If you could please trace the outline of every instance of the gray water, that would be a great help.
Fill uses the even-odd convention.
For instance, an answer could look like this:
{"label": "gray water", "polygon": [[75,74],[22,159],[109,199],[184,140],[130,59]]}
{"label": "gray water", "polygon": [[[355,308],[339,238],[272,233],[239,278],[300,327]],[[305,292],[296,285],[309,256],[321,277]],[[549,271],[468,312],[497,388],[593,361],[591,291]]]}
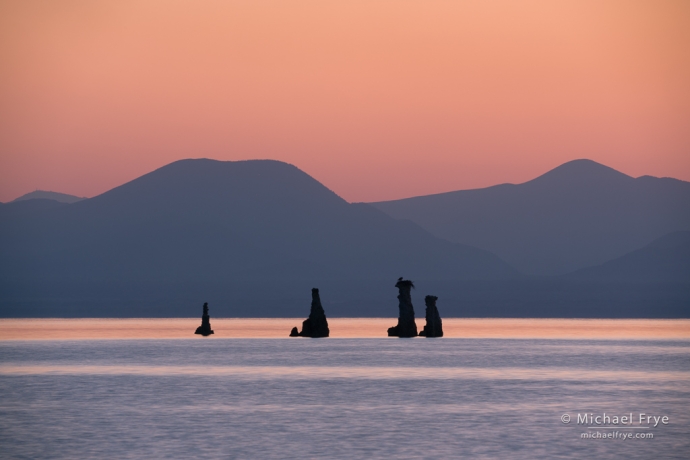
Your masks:
{"label": "gray water", "polygon": [[[666,341],[607,341],[476,339],[176,339],[168,340],[116,340],[0,341],[0,458],[336,458],[507,458],[511,459],[604,458],[690,458],[690,343]],[[578,414],[634,415],[634,427],[591,429],[575,420]],[[651,433],[654,438],[582,438],[582,433]],[[637,422],[639,413],[668,417],[668,422],[654,428]],[[573,417],[568,424],[560,420],[565,413]]]}

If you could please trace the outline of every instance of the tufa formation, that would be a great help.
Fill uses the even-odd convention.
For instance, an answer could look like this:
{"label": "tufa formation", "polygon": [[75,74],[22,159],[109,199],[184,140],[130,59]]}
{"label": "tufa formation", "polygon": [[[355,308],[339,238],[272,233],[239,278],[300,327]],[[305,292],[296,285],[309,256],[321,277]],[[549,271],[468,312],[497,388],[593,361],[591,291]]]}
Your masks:
{"label": "tufa formation", "polygon": [[442,323],[436,304],[438,297],[429,295],[425,296],[426,312],[426,324],[423,329],[419,334],[420,336],[424,336],[428,338],[437,337],[443,337]]}
{"label": "tufa formation", "polygon": [[319,290],[313,287],[312,292],[312,300],[310,313],[308,318],[302,323],[302,331],[299,333],[297,327],[293,327],[290,334],[290,337],[299,337],[297,336],[314,338],[325,337],[329,337],[329,329],[325,313],[320,301]]}
{"label": "tufa formation", "polygon": [[411,300],[410,290],[415,286],[412,281],[399,278],[395,286],[399,291],[398,299],[399,301],[399,316],[397,325],[388,329],[388,336],[407,337],[413,337],[417,336],[417,329],[415,321],[414,310]]}
{"label": "tufa formation", "polygon": [[215,333],[211,328],[210,322],[210,318],[208,312],[208,304],[204,303],[203,307],[202,322],[201,326],[196,329],[195,334],[199,334],[205,337]]}

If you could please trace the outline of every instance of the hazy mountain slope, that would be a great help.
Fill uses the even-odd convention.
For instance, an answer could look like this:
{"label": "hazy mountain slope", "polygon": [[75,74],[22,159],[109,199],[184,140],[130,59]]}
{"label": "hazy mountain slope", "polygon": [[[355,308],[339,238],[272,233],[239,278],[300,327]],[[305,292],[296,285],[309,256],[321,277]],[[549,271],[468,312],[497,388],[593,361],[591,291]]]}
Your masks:
{"label": "hazy mountain slope", "polygon": [[30,199],[32,200],[15,201],[8,203],[0,204],[0,218],[2,222],[11,225],[10,222],[14,220],[25,218],[30,218],[41,215],[42,212],[49,210],[67,206],[68,204],[49,199]]}
{"label": "hazy mountain slope", "polygon": [[67,194],[49,191],[36,190],[36,191],[28,193],[17,198],[12,202],[16,202],[35,199],[45,199],[57,201],[63,203],[74,203],[78,201],[84,200],[85,198],[75,196]]}
{"label": "hazy mountain slope", "polygon": [[572,279],[597,281],[598,282],[675,282],[690,283],[690,232],[675,232],[658,239],[644,247],[598,266],[579,270],[566,276]]}
{"label": "hazy mountain slope", "polygon": [[[486,251],[437,239],[413,223],[395,220],[366,204],[351,205],[294,166],[275,161],[220,162],[209,160],[178,161],[96,197],[65,206],[38,206],[44,199],[4,205],[0,212],[0,303],[3,309],[24,305],[83,305],[87,311],[104,302],[137,305],[150,315],[180,314],[176,306],[203,301],[223,301],[225,306],[274,297],[285,299],[283,315],[301,315],[301,310],[293,311],[289,291],[295,286],[306,290],[326,281],[356,291],[356,280],[381,280],[384,287],[400,276],[440,279],[493,279],[517,276],[513,268]],[[345,290],[342,302],[353,302]]]}
{"label": "hazy mountain slope", "polygon": [[489,250],[527,274],[556,275],[603,263],[637,249],[666,234],[681,230],[690,230],[690,183],[673,179],[644,176],[636,179],[589,160],[577,160],[565,164],[531,181],[519,185],[505,184],[482,189],[460,191],[371,204],[394,218],[411,220],[439,237]]}

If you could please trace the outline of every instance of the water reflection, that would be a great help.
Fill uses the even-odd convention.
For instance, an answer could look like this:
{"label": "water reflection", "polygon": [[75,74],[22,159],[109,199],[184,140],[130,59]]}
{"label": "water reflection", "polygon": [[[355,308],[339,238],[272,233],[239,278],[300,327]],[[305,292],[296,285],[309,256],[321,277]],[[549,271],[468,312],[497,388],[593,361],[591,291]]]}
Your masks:
{"label": "water reflection", "polygon": [[285,378],[297,380],[308,379],[375,379],[437,380],[450,379],[475,380],[518,380],[541,381],[555,380],[564,381],[609,381],[644,382],[679,382],[690,383],[690,372],[603,370],[560,368],[515,368],[425,367],[339,366],[174,366],[128,365],[0,365],[0,375],[8,376],[33,375],[130,375],[153,376],[226,376],[238,378],[263,379]]}
{"label": "water reflection", "polygon": [[[445,318],[443,322],[445,337],[450,338],[612,339],[677,340],[690,340],[690,320],[684,319],[665,320],[631,319],[618,320],[600,319],[506,319]],[[156,339],[191,338],[200,320],[195,318],[138,319],[0,319],[0,340],[121,339]],[[211,318],[215,334],[213,338],[196,337],[200,340],[212,340],[218,338],[285,338],[293,326],[301,324],[302,318]],[[329,318],[331,338],[375,338],[386,337],[387,328],[396,323],[394,318]],[[423,324],[423,319],[417,318],[418,327]]]}

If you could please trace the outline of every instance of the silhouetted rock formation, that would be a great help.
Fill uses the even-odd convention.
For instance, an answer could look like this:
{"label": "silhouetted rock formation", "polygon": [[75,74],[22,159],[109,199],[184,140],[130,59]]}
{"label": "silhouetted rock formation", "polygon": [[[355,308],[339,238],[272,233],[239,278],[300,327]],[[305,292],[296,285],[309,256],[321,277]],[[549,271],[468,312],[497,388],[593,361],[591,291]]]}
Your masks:
{"label": "silhouetted rock formation", "polygon": [[293,328],[290,334],[291,337],[299,336],[306,337],[316,338],[329,336],[329,329],[325,313],[320,301],[319,290],[313,287],[312,292],[312,299],[310,315],[302,324],[302,331],[298,333],[296,327]]}
{"label": "silhouetted rock formation", "polygon": [[412,306],[410,291],[414,286],[413,281],[399,279],[395,286],[399,289],[399,293],[398,297],[399,301],[399,317],[397,325],[388,329],[388,336],[407,337],[412,337],[417,336],[417,329],[415,321],[413,304]]}
{"label": "silhouetted rock formation", "polygon": [[423,329],[419,334],[420,336],[424,336],[428,338],[435,337],[443,337],[442,323],[436,304],[438,297],[429,295],[425,297],[426,311],[426,324]]}
{"label": "silhouetted rock formation", "polygon": [[203,336],[208,336],[215,333],[211,328],[210,322],[210,318],[208,312],[208,304],[204,303],[203,307],[202,324],[196,329],[195,334],[199,334]]}

